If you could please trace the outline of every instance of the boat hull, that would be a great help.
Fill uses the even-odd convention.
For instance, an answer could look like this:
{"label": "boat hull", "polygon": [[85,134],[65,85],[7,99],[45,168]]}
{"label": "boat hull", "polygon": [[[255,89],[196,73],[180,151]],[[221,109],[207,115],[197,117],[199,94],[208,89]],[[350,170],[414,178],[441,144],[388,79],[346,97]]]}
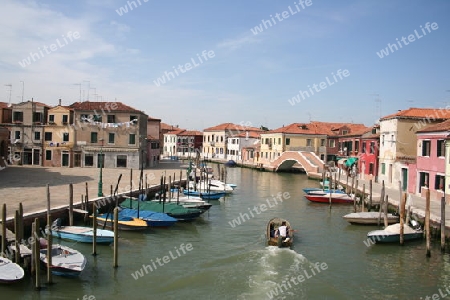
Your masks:
{"label": "boat hull", "polygon": [[[332,196],[331,199],[331,203],[340,204],[349,204],[353,203],[354,200],[349,196],[345,194],[337,194],[343,196]],[[331,198],[327,195],[305,195],[305,198],[312,202],[323,203],[329,203]]]}
{"label": "boat hull", "polygon": [[[51,257],[52,255],[52,267],[51,265],[52,274],[60,276],[71,277],[78,277],[84,269],[86,265],[87,261],[85,256],[78,251],[70,248],[66,246],[56,244],[52,246]],[[47,266],[47,249],[45,248],[40,250],[40,256],[41,264],[45,269]]]}
{"label": "boat hull", "polygon": [[[379,212],[361,212],[357,213],[351,213],[344,216],[342,217],[351,224],[360,225],[376,225],[378,224]],[[388,224],[392,224],[400,222],[399,221],[399,217],[391,214],[388,214]],[[383,222],[383,215],[380,220]]]}
{"label": "boat hull", "polygon": [[[382,230],[377,230],[369,233],[367,237],[376,243],[399,243],[400,241],[400,234],[391,234],[393,233],[388,234]],[[417,233],[404,234],[404,241],[414,240],[418,239],[423,238],[423,232],[415,232]]]}
{"label": "boat hull", "polygon": [[[69,227],[63,227],[57,230],[52,230],[52,236],[61,239],[75,241],[83,243],[93,243],[93,230],[85,227],[77,226],[71,226]],[[114,238],[114,234],[112,231],[100,229],[97,229],[96,238],[96,243],[101,244],[109,244],[113,242]],[[78,234],[74,231],[80,231]],[[68,232],[68,230],[73,231],[73,232]]]}
{"label": "boat hull", "polygon": [[267,245],[272,246],[277,246],[281,248],[286,247],[291,247],[293,243],[294,237],[293,231],[290,232],[287,240],[283,241],[279,240],[279,238],[275,236],[275,232],[281,224],[284,220],[285,221],[288,228],[292,229],[290,224],[287,220],[280,218],[272,218],[268,223],[266,229],[266,237]]}
{"label": "boat hull", "polygon": [[22,280],[24,277],[24,270],[19,265],[4,257],[0,257],[0,283],[3,284],[12,284]]}

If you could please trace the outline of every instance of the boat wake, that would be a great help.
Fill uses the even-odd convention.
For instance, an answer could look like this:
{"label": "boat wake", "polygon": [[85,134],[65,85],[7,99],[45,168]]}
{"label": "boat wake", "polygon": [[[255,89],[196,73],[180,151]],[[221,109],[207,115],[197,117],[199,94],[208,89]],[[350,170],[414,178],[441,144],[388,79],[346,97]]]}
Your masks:
{"label": "boat wake", "polygon": [[[302,284],[295,280],[303,270],[309,270],[310,262],[301,254],[287,248],[279,248],[275,246],[269,246],[262,250],[258,250],[258,257],[255,261],[253,270],[249,270],[248,281],[248,286],[249,290],[237,296],[239,300],[260,299],[283,299],[288,296],[294,296],[298,299],[306,299],[306,295],[302,291]],[[292,278],[298,283],[298,284],[294,284]]]}

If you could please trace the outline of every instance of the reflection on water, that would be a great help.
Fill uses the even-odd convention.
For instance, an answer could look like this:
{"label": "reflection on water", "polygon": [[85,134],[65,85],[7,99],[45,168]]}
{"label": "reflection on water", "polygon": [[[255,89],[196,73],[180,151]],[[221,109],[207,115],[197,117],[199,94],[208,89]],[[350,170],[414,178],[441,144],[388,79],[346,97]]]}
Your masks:
{"label": "reflection on water", "polygon": [[[98,255],[93,257],[91,245],[60,242],[74,247],[87,256],[88,264],[79,278],[73,279],[54,277],[55,284],[40,291],[35,291],[30,276],[18,284],[10,286],[0,286],[1,299],[81,299],[85,295],[92,295],[99,299],[241,299],[388,299],[418,299],[438,292],[439,288],[445,288],[450,279],[450,265],[448,255],[441,255],[438,243],[433,243],[431,258],[426,258],[425,241],[408,242],[405,246],[393,245],[374,245],[367,247],[364,243],[367,233],[377,227],[349,225],[341,216],[353,211],[353,205],[323,205],[309,202],[303,196],[302,187],[318,186],[318,182],[308,180],[305,175],[298,174],[261,172],[245,169],[228,169],[228,181],[239,185],[234,194],[214,203],[213,207],[197,221],[177,224],[171,228],[159,230],[153,229],[146,232],[120,232],[119,266],[116,270],[112,266],[112,246],[101,246],[97,247]],[[296,230],[293,249],[280,249],[266,245],[265,233],[267,222],[275,216],[287,218]],[[132,274],[158,258],[162,258],[182,243],[192,243],[193,250],[161,266],[138,279],[134,279]],[[250,215],[239,225],[231,227],[229,222],[247,213],[255,206],[259,207],[279,192],[288,192],[290,197],[264,211]],[[314,269],[317,264],[326,264],[326,269]]]}

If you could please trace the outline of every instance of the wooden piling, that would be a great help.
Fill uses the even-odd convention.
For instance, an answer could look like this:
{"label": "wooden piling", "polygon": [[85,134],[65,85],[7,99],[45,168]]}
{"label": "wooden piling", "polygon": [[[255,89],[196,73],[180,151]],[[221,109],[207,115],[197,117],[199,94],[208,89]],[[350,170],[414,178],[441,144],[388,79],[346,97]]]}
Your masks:
{"label": "wooden piling", "polygon": [[40,223],[38,218],[35,218],[35,226],[33,234],[35,238],[35,241],[33,245],[35,256],[34,255],[35,271],[35,288],[39,291],[41,287],[40,268],[40,248],[39,233]]}
{"label": "wooden piling", "polygon": [[384,204],[384,225],[386,228],[389,224],[388,223],[387,213],[388,215],[388,203],[389,203],[388,199],[388,195],[384,196],[386,197]]}
{"label": "wooden piling", "polygon": [[93,205],[93,249],[92,255],[97,255],[96,249],[97,231],[97,210],[95,204],[94,202]]}
{"label": "wooden piling", "polygon": [[[88,186],[88,182],[86,182],[85,185],[85,199],[89,200],[87,199],[89,199]],[[87,211],[88,209],[87,204],[87,200],[85,206],[85,208],[83,208]]]}
{"label": "wooden piling", "polygon": [[349,179],[349,175],[347,171],[346,173],[346,184],[345,191],[348,195],[349,191],[349,187],[348,183]]}
{"label": "wooden piling", "polygon": [[17,210],[15,211],[14,224],[15,242],[15,263],[20,264],[20,250],[19,227],[19,211]]}
{"label": "wooden piling", "polygon": [[[34,275],[35,273],[35,265],[36,265],[35,261],[36,257],[35,248],[33,243],[31,243],[31,263],[31,274]],[[33,236],[35,231],[36,231],[35,222],[32,222],[31,236]],[[36,237],[33,238],[35,239],[34,243],[37,243],[36,238]]]}
{"label": "wooden piling", "polygon": [[47,236],[47,281],[50,285],[52,282],[52,252],[52,242],[51,221],[52,223],[51,216],[51,210],[50,195],[50,191],[49,184],[47,184],[47,229],[48,231],[46,232]]}
{"label": "wooden piling", "polygon": [[73,185],[71,182],[69,185],[69,226],[73,226]]}
{"label": "wooden piling", "polygon": [[406,192],[400,199],[400,212],[399,210],[400,216],[400,245],[404,245],[404,216],[405,212],[404,207],[404,202],[406,202]]}
{"label": "wooden piling", "polygon": [[326,179],[325,174],[325,167],[322,172],[322,190],[326,189],[325,188],[325,177]]}
{"label": "wooden piling", "polygon": [[444,253],[445,251],[445,204],[446,206],[445,200],[445,196],[442,196],[441,199],[441,222],[440,226],[441,230],[441,252]]}
{"label": "wooden piling", "polygon": [[19,204],[19,241],[22,241],[24,238],[24,221],[23,214],[24,214],[23,205],[21,201]]}
{"label": "wooden piling", "polygon": [[370,212],[372,208],[372,199],[373,183],[371,178],[369,181],[369,200],[368,211]]}
{"label": "wooden piling", "polygon": [[131,167],[130,169],[130,199],[132,196],[132,189],[133,191],[132,181],[133,171]]}
{"label": "wooden piling", "polygon": [[[332,183],[331,172],[330,174],[328,187],[329,197],[329,207],[331,210],[332,204]],[[325,183],[323,183],[323,186],[325,186]]]}
{"label": "wooden piling", "polygon": [[113,267],[116,268],[118,267],[118,207],[115,207],[114,210],[114,221],[113,225],[114,235],[114,244],[113,263]]}
{"label": "wooden piling", "polygon": [[380,197],[379,214],[378,221],[377,220],[377,225],[380,226],[381,217],[382,213],[382,211],[384,200],[385,189],[384,180],[382,182],[381,194]]}
{"label": "wooden piling", "polygon": [[4,202],[2,209],[2,224],[1,243],[1,253],[2,255],[6,255],[6,245],[7,241],[6,234],[6,216],[7,214],[6,209],[6,205]]}
{"label": "wooden piling", "polygon": [[429,257],[431,256],[430,245],[431,240],[430,229],[430,191],[427,187],[426,196],[426,201],[425,220],[426,240],[426,256]]}
{"label": "wooden piling", "polygon": [[361,212],[364,212],[365,208],[364,210],[365,202],[365,183],[363,183],[362,197],[361,208]]}

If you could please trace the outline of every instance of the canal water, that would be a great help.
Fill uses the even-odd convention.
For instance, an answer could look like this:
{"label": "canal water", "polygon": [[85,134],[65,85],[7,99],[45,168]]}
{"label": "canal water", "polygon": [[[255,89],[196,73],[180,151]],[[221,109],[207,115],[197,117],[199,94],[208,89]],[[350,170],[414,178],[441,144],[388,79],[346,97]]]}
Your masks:
{"label": "canal water", "polygon": [[[199,219],[190,223],[180,223],[169,229],[120,233],[119,266],[116,270],[112,266],[112,246],[98,246],[98,256],[91,256],[91,245],[60,242],[84,252],[89,260],[87,266],[79,278],[69,279],[54,276],[55,285],[46,286],[40,291],[34,291],[32,280],[28,277],[21,283],[8,286],[0,285],[0,299],[232,299],[425,299],[437,293],[441,297],[448,295],[446,288],[450,281],[450,267],[449,256],[440,254],[438,242],[434,241],[431,258],[426,258],[425,241],[411,242],[402,247],[398,245],[366,245],[366,234],[377,227],[362,227],[348,224],[341,216],[353,211],[353,205],[334,205],[330,210],[328,205],[311,203],[303,197],[302,187],[319,186],[317,181],[308,180],[304,174],[261,172],[249,169],[228,168],[228,182],[236,183],[238,187],[232,195],[223,200],[213,202],[213,207]],[[267,221],[276,216],[288,219],[296,231],[293,249],[280,249],[265,244],[265,232]]]}

